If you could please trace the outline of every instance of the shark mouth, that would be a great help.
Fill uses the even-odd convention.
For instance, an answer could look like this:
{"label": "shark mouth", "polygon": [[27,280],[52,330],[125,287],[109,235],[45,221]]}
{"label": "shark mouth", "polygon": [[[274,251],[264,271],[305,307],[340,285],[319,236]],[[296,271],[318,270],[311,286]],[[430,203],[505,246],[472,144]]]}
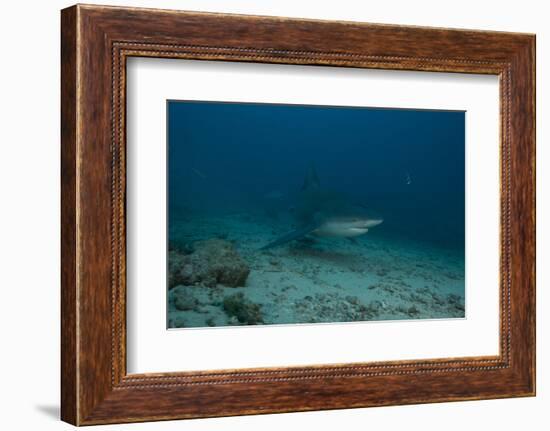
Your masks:
{"label": "shark mouth", "polygon": [[331,237],[342,237],[342,238],[359,236],[364,234],[368,232],[368,228],[365,226],[359,225],[351,225],[347,223],[342,223],[331,222],[323,224],[313,231],[312,233],[318,236]]}
{"label": "shark mouth", "polygon": [[368,228],[366,227],[352,227],[347,229],[350,230],[348,231],[360,233],[364,233],[368,232]]}

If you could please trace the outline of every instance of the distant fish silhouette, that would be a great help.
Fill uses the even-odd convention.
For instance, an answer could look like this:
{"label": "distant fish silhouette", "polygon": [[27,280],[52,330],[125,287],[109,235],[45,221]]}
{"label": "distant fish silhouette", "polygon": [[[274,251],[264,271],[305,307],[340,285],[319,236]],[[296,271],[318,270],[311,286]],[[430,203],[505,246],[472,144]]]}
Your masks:
{"label": "distant fish silhouette", "polygon": [[197,169],[195,168],[190,169],[198,176],[203,179],[206,179],[207,178],[206,175],[205,175]]}
{"label": "distant fish silhouette", "polygon": [[411,176],[410,176],[409,172],[406,172],[405,179],[405,183],[408,185],[410,185],[412,182]]}
{"label": "distant fish silhouette", "polygon": [[284,194],[281,191],[277,190],[273,190],[266,194],[264,197],[266,200],[274,201],[278,201],[283,199],[284,198]]}

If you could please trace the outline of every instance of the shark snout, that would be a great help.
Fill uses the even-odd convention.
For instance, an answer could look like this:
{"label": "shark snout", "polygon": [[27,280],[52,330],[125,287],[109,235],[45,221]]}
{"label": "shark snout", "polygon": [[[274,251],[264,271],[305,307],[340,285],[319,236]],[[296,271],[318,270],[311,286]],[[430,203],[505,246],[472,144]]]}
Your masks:
{"label": "shark snout", "polygon": [[369,228],[374,227],[380,225],[383,221],[383,219],[381,218],[378,218],[374,219],[369,219],[365,221],[365,227]]}
{"label": "shark snout", "polygon": [[362,235],[368,232],[371,227],[376,226],[382,222],[382,218],[352,217],[337,217],[327,220],[318,227],[313,233],[319,236],[340,237],[354,237]]}
{"label": "shark snout", "polygon": [[350,228],[355,228],[366,229],[371,228],[380,224],[383,222],[383,219],[379,217],[373,218],[366,218],[356,217],[358,218],[353,218],[343,221],[343,223],[347,223]]}

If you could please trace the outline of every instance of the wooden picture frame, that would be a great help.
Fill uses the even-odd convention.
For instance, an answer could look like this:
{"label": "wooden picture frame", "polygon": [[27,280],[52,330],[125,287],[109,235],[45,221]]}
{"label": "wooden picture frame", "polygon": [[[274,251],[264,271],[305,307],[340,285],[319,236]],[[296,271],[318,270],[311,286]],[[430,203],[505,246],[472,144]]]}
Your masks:
{"label": "wooden picture frame", "polygon": [[[526,396],[535,395],[535,35],[371,24],[78,5],[63,10],[61,34],[62,70],[62,232],[61,419],[75,425],[83,425],[406,404]],[[501,178],[500,261],[500,355],[494,356],[256,369],[128,375],[126,371],[125,196],[125,122],[126,60],[132,56],[311,65],[401,70],[455,72],[499,75],[500,81]]]}

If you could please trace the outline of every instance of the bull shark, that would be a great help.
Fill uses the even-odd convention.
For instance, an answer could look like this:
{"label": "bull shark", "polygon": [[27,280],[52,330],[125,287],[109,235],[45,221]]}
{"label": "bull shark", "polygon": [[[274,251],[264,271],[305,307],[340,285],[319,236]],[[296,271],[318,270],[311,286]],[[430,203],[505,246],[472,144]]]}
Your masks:
{"label": "bull shark", "polygon": [[369,229],[382,223],[382,218],[373,214],[362,205],[354,204],[342,193],[322,188],[314,165],[310,165],[300,192],[298,202],[292,211],[298,225],[296,229],[271,242],[259,249],[264,250],[285,244],[291,241],[300,239],[309,235],[313,235],[321,237],[330,237],[354,239],[354,238],[367,233]]}

